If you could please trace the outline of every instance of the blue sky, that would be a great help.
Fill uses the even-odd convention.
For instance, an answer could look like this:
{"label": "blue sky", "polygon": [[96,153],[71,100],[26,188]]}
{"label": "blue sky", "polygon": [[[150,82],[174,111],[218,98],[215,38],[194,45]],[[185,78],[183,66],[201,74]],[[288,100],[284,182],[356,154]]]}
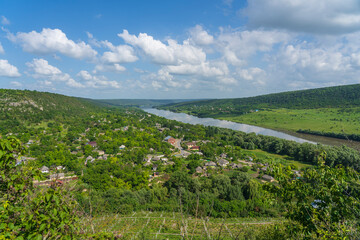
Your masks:
{"label": "blue sky", "polygon": [[83,1],[67,0],[39,1],[1,0],[0,5],[0,87],[54,92],[74,96],[96,98],[215,98],[244,97],[291,90],[360,83],[360,3],[356,0],[256,0],[138,1],[106,1],[92,0]]}

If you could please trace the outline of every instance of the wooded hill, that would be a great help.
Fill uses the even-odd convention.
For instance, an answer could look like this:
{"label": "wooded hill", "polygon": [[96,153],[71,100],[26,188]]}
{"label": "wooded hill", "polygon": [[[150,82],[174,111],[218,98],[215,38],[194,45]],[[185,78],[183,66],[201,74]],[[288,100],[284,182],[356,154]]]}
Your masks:
{"label": "wooded hill", "polygon": [[81,116],[99,109],[99,103],[95,102],[92,100],[66,96],[59,94],[25,90],[18,90],[0,89],[0,128],[9,128],[21,125],[26,119],[26,123],[38,123],[45,120],[55,120],[61,118],[65,118],[69,116]]}
{"label": "wooded hill", "polygon": [[187,99],[97,99],[93,101],[95,101],[100,103],[104,103],[110,105],[116,106],[135,107],[139,107],[143,108],[150,107],[148,108],[153,107],[170,104],[174,104],[182,102],[190,101],[194,101],[195,100]]}
{"label": "wooded hill", "polygon": [[352,85],[339,86],[305,90],[294,91],[243,98],[221,99],[185,102],[174,104],[169,104],[158,108],[167,109],[174,111],[188,111],[199,116],[214,116],[218,114],[223,114],[236,115],[246,113],[252,110],[261,109],[287,108],[290,109],[308,109],[334,107],[345,107],[360,106],[360,84],[356,84]]}

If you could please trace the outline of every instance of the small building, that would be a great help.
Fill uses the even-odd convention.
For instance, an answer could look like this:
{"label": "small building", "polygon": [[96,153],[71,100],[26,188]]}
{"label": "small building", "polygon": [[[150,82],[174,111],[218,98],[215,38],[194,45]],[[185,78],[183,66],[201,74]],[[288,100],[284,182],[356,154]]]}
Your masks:
{"label": "small building", "polygon": [[91,141],[86,144],[89,145],[93,147],[97,147],[97,143],[95,141]]}
{"label": "small building", "polygon": [[227,154],[226,153],[222,153],[220,156],[220,158],[227,158]]}
{"label": "small building", "polygon": [[49,173],[49,168],[45,166],[42,166],[40,169],[41,172],[44,173]]}
{"label": "small building", "polygon": [[65,170],[65,167],[61,166],[58,166],[54,169],[59,170]]}
{"label": "small building", "polygon": [[203,171],[202,167],[199,166],[194,170],[198,173],[202,173]]}
{"label": "small building", "polygon": [[224,167],[226,167],[229,163],[230,162],[224,159],[220,159],[218,162],[219,166]]}
{"label": "small building", "polygon": [[195,151],[199,151],[200,149],[200,147],[198,146],[194,146],[190,147],[190,150]]}
{"label": "small building", "polygon": [[189,142],[184,144],[186,145],[188,150],[189,150],[193,147],[197,145],[196,144],[195,142]]}
{"label": "small building", "polygon": [[97,151],[100,156],[101,156],[105,154],[105,152],[101,150],[100,150],[98,151]]}
{"label": "small building", "polygon": [[266,181],[271,182],[275,181],[275,180],[272,176],[268,175],[264,174],[266,175],[263,175],[262,179]]}
{"label": "small building", "polygon": [[119,146],[120,151],[121,150],[123,150],[127,147],[124,145],[123,145]]}
{"label": "small building", "polygon": [[209,161],[205,163],[205,166],[210,167],[216,167],[217,166],[215,162],[211,161]]}
{"label": "small building", "polygon": [[63,173],[54,173],[56,174],[51,174],[50,176],[50,180],[59,179],[66,177],[65,176],[65,174]]}

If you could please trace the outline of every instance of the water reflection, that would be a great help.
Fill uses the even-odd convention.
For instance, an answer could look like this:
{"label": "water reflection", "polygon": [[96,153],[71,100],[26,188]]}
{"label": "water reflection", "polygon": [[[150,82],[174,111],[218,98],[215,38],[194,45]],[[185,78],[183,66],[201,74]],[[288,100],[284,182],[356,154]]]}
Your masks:
{"label": "water reflection", "polygon": [[301,143],[306,142],[315,144],[315,142],[310,141],[300,138],[284,133],[273,130],[255,126],[244,124],[210,118],[201,118],[183,113],[175,113],[170,111],[154,109],[142,109],[149,113],[169,119],[191,124],[200,124],[206,126],[212,126],[226,128],[240,131],[248,133],[254,132],[254,133],[263,135],[272,136],[288,140],[292,140]]}

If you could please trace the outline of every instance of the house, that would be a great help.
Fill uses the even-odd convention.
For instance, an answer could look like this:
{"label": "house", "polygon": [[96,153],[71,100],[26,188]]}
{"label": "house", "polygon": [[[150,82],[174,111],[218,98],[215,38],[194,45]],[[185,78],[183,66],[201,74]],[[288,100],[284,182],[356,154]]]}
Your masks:
{"label": "house", "polygon": [[227,154],[226,153],[222,153],[220,156],[220,158],[227,158]]}
{"label": "house", "polygon": [[211,161],[209,161],[205,163],[205,166],[212,167],[216,167],[217,166],[215,162]]}
{"label": "house", "polygon": [[200,149],[200,147],[198,146],[192,146],[190,149],[190,150],[195,151],[199,151]]}
{"label": "house", "polygon": [[50,180],[59,179],[66,177],[65,176],[65,174],[63,173],[54,173],[56,174],[51,174],[50,176]]}
{"label": "house", "polygon": [[220,159],[218,162],[219,166],[224,167],[226,167],[229,163],[230,162],[224,159]]}
{"label": "house", "polygon": [[168,162],[168,158],[163,157],[162,159],[161,157],[161,161],[164,162]]}
{"label": "house", "polygon": [[181,156],[185,158],[187,158],[190,154],[191,156],[191,153],[186,151],[182,151]]}
{"label": "house", "polygon": [[193,147],[197,145],[196,144],[195,142],[189,142],[184,144],[186,145],[188,150],[189,150]]}
{"label": "house", "polygon": [[89,145],[93,147],[96,147],[97,145],[98,144],[94,141],[91,141],[86,144]]}
{"label": "house", "polygon": [[88,161],[93,162],[95,159],[91,156],[90,155],[86,158],[85,163],[86,166],[88,162]]}
{"label": "house", "polygon": [[150,162],[153,156],[149,154],[150,155],[147,155],[144,159],[145,162]]}
{"label": "house", "polygon": [[202,173],[203,171],[203,169],[199,166],[195,169],[197,173]]}
{"label": "house", "polygon": [[105,154],[105,152],[101,150],[98,150],[97,153],[101,156]]}
{"label": "house", "polygon": [[127,147],[124,145],[122,145],[118,148],[121,150],[125,149]]}
{"label": "house", "polygon": [[59,170],[65,170],[65,167],[61,166],[58,166],[54,169]]}
{"label": "house", "polygon": [[263,175],[262,179],[266,181],[271,182],[275,181],[275,180],[272,176],[268,175],[264,174],[266,175]]}
{"label": "house", "polygon": [[174,145],[176,141],[173,137],[169,136],[167,136],[164,140],[169,143],[173,145]]}
{"label": "house", "polygon": [[252,162],[253,160],[253,158],[249,156],[248,155],[245,159],[248,161]]}
{"label": "house", "polygon": [[45,166],[42,166],[40,169],[41,172],[44,173],[49,173],[49,168]]}

